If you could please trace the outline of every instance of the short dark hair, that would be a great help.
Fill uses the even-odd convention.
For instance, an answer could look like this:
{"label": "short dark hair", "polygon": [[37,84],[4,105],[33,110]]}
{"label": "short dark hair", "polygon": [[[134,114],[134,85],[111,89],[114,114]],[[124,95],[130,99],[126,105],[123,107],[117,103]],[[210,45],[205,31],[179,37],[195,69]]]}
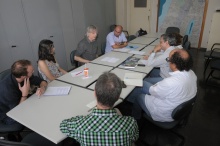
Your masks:
{"label": "short dark hair", "polygon": [[51,50],[52,50],[54,46],[52,41],[51,40],[43,39],[45,40],[41,40],[40,44],[39,42],[38,55],[38,59],[40,60],[44,60],[53,61],[55,64],[56,62],[53,54],[51,54]]}
{"label": "short dark hair", "polygon": [[162,34],[161,36],[165,42],[168,41],[168,44],[171,46],[176,46],[176,36],[174,34],[170,33],[166,34]]}
{"label": "short dark hair", "polygon": [[113,73],[106,72],[102,74],[98,79],[95,86],[95,90],[98,102],[105,106],[112,107],[113,107],[114,103],[118,100],[122,90],[122,83],[119,77],[118,77]]}
{"label": "short dark hair", "polygon": [[[184,71],[182,70],[189,71],[193,66],[193,60],[191,54],[186,50],[180,49],[182,50],[179,50],[175,52],[174,53],[171,57],[170,60],[170,62],[175,64],[177,69],[180,71]],[[182,52],[187,53],[186,57],[183,57]]]}
{"label": "short dark hair", "polygon": [[15,62],[14,62],[12,66],[11,65],[11,69],[12,75],[13,75],[17,78],[20,78],[22,76],[26,76],[28,75],[27,68],[27,67],[31,65],[31,62],[28,60],[19,60]]}

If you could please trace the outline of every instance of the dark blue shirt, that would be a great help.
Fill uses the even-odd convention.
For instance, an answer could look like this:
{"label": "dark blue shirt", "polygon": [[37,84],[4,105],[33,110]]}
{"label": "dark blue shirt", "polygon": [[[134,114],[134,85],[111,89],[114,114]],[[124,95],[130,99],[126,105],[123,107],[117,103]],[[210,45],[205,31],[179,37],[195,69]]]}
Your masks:
{"label": "dark blue shirt", "polygon": [[[19,89],[18,83],[15,78],[12,74],[7,75],[1,82],[0,80],[0,121],[7,123],[7,120],[10,120],[10,118],[6,116],[6,113],[10,111],[13,108],[18,105],[21,99],[22,93]],[[30,79],[30,85],[32,85],[39,86],[42,81],[45,81],[40,78],[36,76],[32,76]],[[23,83],[20,84],[23,85]]]}

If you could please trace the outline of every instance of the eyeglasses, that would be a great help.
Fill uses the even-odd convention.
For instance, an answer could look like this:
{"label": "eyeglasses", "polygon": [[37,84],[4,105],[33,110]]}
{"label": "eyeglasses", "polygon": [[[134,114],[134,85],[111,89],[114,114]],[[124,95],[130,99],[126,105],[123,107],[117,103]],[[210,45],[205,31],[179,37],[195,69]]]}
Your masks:
{"label": "eyeglasses", "polygon": [[170,62],[170,58],[168,56],[165,60],[168,62]]}

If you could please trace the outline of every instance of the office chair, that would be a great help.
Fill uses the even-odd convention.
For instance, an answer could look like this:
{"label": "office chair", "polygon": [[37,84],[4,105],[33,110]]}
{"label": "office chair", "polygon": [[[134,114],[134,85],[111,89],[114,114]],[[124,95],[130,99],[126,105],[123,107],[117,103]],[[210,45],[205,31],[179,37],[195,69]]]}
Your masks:
{"label": "office chair", "polygon": [[43,137],[36,133],[33,132],[25,136],[21,142],[16,142],[5,140],[0,139],[0,146],[62,146],[62,143],[60,143],[56,144]]}
{"label": "office chair", "polygon": [[184,35],[183,39],[182,40],[182,46],[184,46],[187,41],[188,43],[188,35]]}
{"label": "office chair", "polygon": [[205,61],[204,71],[203,74],[205,79],[205,74],[209,64],[210,63],[212,59],[220,59],[220,48],[216,48],[214,47],[220,45],[220,43],[214,43],[212,46],[210,51],[206,51],[204,55]]}
{"label": "office chair", "polygon": [[[210,68],[211,70],[207,78],[205,83],[207,84],[210,77],[210,75],[213,79],[217,79],[220,80],[220,77],[219,76],[215,76],[213,75],[214,71],[220,71],[220,59],[215,59],[217,60],[213,60],[210,64]],[[209,85],[211,85],[210,83]]]}
{"label": "office chair", "polygon": [[11,73],[11,69],[9,69],[2,71],[0,74],[0,81],[4,79],[7,75]]}
{"label": "office chair", "polygon": [[106,42],[103,42],[101,45],[101,55],[104,55],[105,54]]}
{"label": "office chair", "polygon": [[190,50],[191,46],[190,42],[188,41],[184,44],[183,49],[188,50]]}
{"label": "office chair", "polygon": [[75,67],[76,69],[78,66],[78,61],[74,60],[74,55],[75,57],[76,50],[74,50],[70,53],[70,57],[71,65]]}
{"label": "office chair", "polygon": [[175,121],[169,122],[163,122],[155,121],[150,117],[146,114],[144,114],[144,118],[145,118],[152,123],[157,126],[161,128],[166,130],[170,130],[182,140],[180,145],[183,145],[185,142],[185,138],[172,130],[178,126],[185,126],[187,122],[189,114],[190,114],[192,109],[195,102],[196,96],[195,97],[179,105],[173,110],[171,115],[174,120]]}
{"label": "office chair", "polygon": [[180,29],[177,27],[168,27],[166,30],[165,34],[166,32],[166,34],[171,33],[180,33]]}

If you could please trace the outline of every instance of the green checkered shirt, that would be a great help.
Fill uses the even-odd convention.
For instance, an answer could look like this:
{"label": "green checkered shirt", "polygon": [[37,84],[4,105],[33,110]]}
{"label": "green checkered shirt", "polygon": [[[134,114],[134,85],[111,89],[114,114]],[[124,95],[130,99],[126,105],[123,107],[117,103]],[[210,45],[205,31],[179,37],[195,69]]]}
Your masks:
{"label": "green checkered shirt", "polygon": [[68,119],[62,121],[60,125],[60,128],[62,132],[75,139],[79,142],[80,142],[81,146],[131,146],[133,142],[137,140],[139,135],[138,127],[136,121],[131,117],[118,115],[114,109],[108,110],[104,110],[94,109],[91,114],[90,114],[86,116],[78,116]]}

